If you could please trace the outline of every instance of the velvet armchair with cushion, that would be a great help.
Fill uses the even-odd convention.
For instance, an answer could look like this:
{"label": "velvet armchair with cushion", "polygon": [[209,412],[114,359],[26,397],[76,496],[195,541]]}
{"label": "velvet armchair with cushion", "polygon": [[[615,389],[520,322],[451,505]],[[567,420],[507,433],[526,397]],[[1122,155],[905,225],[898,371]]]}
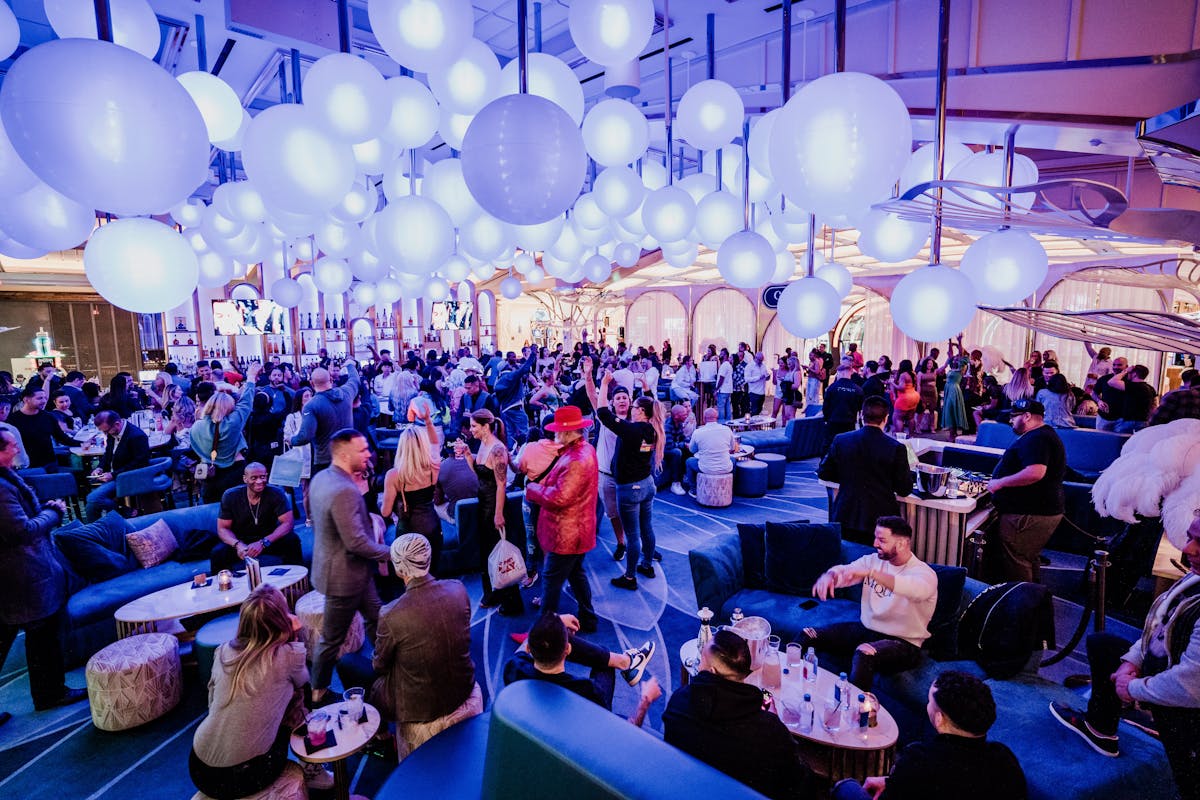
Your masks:
{"label": "velvet armchair with cushion", "polygon": [[787,422],[786,427],[760,431],[750,431],[739,435],[739,442],[755,447],[755,452],[770,453],[777,453],[785,456],[791,461],[817,457],[823,454],[823,437],[824,433],[823,418],[795,418]]}

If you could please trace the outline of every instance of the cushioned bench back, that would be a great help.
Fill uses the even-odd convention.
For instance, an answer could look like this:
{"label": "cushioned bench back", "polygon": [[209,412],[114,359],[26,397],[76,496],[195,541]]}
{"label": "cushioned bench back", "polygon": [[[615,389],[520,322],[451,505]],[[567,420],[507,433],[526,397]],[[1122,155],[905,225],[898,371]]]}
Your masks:
{"label": "cushioned bench back", "polygon": [[978,446],[1006,449],[1017,437],[1010,425],[993,421],[984,421],[979,426],[974,444]]}
{"label": "cushioned bench back", "polygon": [[1116,459],[1129,436],[1110,432],[1084,429],[1074,430],[1067,429],[1058,431],[1066,452],[1068,466],[1088,479],[1093,480]]}

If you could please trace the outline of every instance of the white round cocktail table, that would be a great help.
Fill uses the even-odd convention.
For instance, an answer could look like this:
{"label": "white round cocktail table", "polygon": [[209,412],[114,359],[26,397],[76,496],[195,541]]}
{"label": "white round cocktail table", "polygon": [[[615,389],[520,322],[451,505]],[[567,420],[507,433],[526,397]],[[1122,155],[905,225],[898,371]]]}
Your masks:
{"label": "white round cocktail table", "polygon": [[[367,718],[365,722],[346,721],[346,716],[338,713],[349,704],[344,701],[323,707],[317,710],[330,716],[330,728],[336,740],[336,745],[309,753],[304,736],[293,731],[290,741],[291,750],[304,762],[321,764],[332,763],[334,770],[334,791],[336,800],[367,800],[357,795],[352,797],[349,792],[349,780],[346,768],[345,759],[362,749],[371,739],[379,728],[381,719],[379,711],[370,704],[364,702],[364,709]],[[343,720],[339,728],[339,720]]]}

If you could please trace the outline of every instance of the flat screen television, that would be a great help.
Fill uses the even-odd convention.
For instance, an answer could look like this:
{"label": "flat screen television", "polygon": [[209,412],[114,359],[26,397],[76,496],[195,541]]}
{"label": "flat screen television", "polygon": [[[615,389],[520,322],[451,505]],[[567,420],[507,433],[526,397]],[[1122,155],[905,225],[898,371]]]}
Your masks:
{"label": "flat screen television", "polygon": [[434,329],[439,331],[450,330],[464,330],[472,327],[473,304],[469,301],[462,301],[448,300],[433,303],[432,312],[432,324]]}
{"label": "flat screen television", "polygon": [[284,319],[287,309],[269,300],[235,299],[213,301],[213,316],[215,332],[220,335],[233,335],[278,334],[284,332]]}

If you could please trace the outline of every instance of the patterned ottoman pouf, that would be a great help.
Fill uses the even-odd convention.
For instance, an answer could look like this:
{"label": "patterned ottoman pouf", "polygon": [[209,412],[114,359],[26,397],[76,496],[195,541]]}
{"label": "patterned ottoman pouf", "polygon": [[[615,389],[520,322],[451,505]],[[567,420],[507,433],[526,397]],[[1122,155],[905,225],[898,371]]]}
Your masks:
{"label": "patterned ottoman pouf", "polygon": [[181,699],[182,684],[178,640],[171,634],[151,633],[132,636],[110,644],[91,657],[86,666],[86,680],[93,723],[102,731],[121,731],[146,723],[163,715],[175,707]]}
{"label": "patterned ottoman pouf", "polygon": [[[295,604],[295,614],[302,621],[306,634],[306,645],[308,661],[311,665],[322,628],[325,598],[323,594],[314,590],[304,595]],[[363,646],[365,639],[365,624],[361,614],[356,612],[339,653],[339,657],[358,651]]]}

